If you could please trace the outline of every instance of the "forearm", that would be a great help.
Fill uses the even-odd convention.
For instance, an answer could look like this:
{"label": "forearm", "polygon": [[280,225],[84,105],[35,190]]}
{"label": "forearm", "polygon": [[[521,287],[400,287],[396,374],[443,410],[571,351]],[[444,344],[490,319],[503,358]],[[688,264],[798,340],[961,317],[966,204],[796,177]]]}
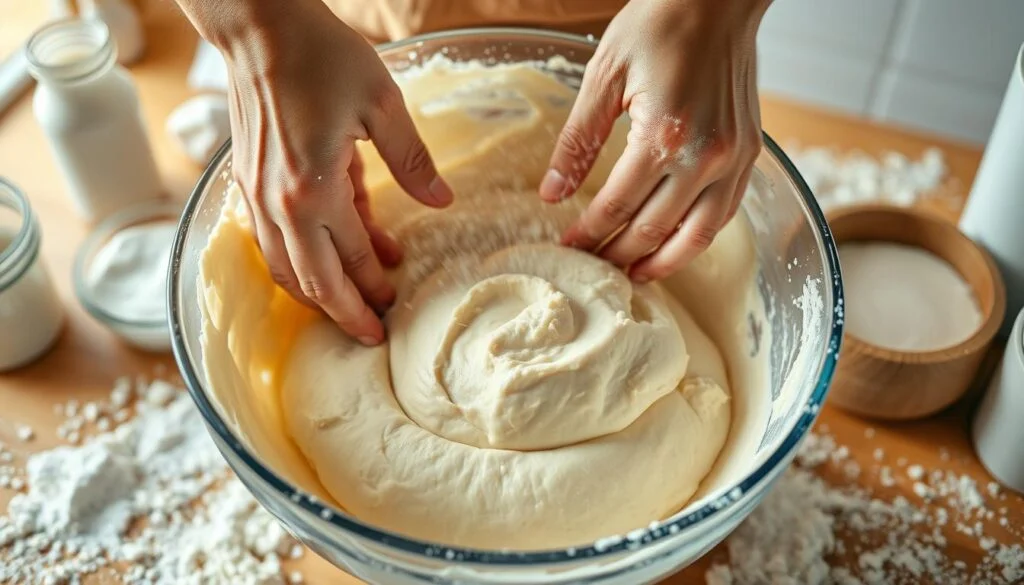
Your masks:
{"label": "forearm", "polygon": [[274,28],[274,24],[287,22],[288,14],[306,7],[321,0],[175,0],[201,36],[226,54],[232,53],[239,44],[255,41],[267,36]]}

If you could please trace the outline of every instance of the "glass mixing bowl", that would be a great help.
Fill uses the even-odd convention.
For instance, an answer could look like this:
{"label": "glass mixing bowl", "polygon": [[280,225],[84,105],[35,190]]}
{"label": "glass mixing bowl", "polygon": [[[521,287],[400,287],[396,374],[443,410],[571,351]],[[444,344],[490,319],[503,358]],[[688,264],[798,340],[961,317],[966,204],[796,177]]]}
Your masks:
{"label": "glass mixing bowl", "polygon": [[[670,518],[625,535],[567,549],[520,552],[453,548],[381,530],[339,511],[298,489],[286,476],[263,462],[237,424],[239,413],[229,412],[210,395],[207,373],[202,364],[199,260],[220,212],[230,180],[230,147],[224,145],[206,170],[186,205],[174,246],[170,271],[169,306],[174,352],[186,384],[207,423],[214,441],[238,476],[261,503],[309,548],[344,570],[372,583],[649,583],[692,563],[728,535],[759,503],[775,479],[785,470],[815,419],[832,379],[842,333],[842,287],[836,248],[821,210],[796,169],[774,141],[767,135],[742,210],[750,225],[759,263],[756,293],[764,305],[764,319],[750,322],[750,331],[764,343],[753,343],[753,357],[767,363],[767,386],[762,390],[771,409],[756,432],[750,460],[731,482]],[[517,29],[475,29],[427,35],[378,47],[384,62],[396,73],[441,53],[454,61],[480,60],[495,63],[534,62],[577,88],[583,70],[564,63],[585,64],[596,48],[594,41],[572,35]]]}

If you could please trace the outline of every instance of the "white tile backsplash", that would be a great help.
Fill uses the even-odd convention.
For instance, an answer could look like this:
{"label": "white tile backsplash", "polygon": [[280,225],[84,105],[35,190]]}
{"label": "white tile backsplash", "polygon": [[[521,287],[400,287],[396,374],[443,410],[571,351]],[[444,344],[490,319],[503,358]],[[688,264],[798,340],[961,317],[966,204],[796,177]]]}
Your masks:
{"label": "white tile backsplash", "polygon": [[933,78],[904,70],[895,69],[884,72],[879,82],[877,95],[869,113],[875,119],[975,143],[982,143],[986,141],[991,131],[1002,100],[1002,91],[942,78]]}
{"label": "white tile backsplash", "polygon": [[762,91],[980,144],[988,138],[1019,47],[1024,41],[1024,0],[775,0],[765,17],[759,36],[759,84]]}
{"label": "white tile backsplash", "polygon": [[792,41],[827,47],[871,59],[882,57],[891,25],[900,0],[776,0],[766,14],[761,26],[762,35]]}
{"label": "white tile backsplash", "polygon": [[891,63],[899,69],[1001,90],[1005,87],[1019,47],[1024,41],[1024,0],[986,0],[982,1],[950,0],[906,0],[908,4],[907,29],[893,44]]}
{"label": "white tile backsplash", "polygon": [[762,36],[759,40],[759,88],[771,93],[849,112],[858,113],[864,111],[869,101],[871,85],[876,69],[876,64],[873,60],[833,49],[806,50],[806,45],[795,40]]}

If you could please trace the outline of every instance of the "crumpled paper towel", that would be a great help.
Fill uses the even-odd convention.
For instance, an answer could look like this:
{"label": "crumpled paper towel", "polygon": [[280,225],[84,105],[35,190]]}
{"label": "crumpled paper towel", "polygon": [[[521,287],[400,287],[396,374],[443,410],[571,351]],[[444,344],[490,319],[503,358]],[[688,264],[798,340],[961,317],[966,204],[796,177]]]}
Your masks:
{"label": "crumpled paper towel", "polygon": [[192,88],[199,91],[215,91],[228,92],[228,75],[226,63],[217,49],[204,40],[200,40],[197,49],[192,65],[188,74],[188,85]]}
{"label": "crumpled paper towel", "polygon": [[190,159],[199,164],[207,164],[218,149],[230,136],[229,106],[225,94],[210,93],[196,96],[185,101],[170,114],[166,122],[166,130],[177,142]]}

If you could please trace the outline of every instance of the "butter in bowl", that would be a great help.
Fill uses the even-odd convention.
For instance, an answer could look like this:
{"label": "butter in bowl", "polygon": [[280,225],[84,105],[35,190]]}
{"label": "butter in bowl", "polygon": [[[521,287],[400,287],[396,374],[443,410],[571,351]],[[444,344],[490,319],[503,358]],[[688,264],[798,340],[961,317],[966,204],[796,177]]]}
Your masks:
{"label": "butter in bowl", "polygon": [[1006,305],[1004,285],[996,265],[988,253],[959,231],[954,224],[920,210],[879,205],[864,205],[834,210],[828,218],[838,248],[846,295],[844,311],[845,337],[830,400],[835,406],[865,417],[889,420],[905,420],[927,417],[953,404],[968,390],[1001,323]]}

